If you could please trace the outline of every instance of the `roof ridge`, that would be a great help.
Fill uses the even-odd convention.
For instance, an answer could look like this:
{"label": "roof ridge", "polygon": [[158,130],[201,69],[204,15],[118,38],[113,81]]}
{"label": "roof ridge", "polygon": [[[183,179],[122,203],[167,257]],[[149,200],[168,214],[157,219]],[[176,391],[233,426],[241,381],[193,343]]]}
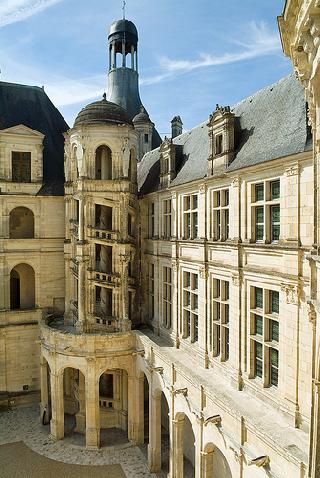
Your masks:
{"label": "roof ridge", "polygon": [[39,90],[43,92],[45,92],[44,88],[36,85],[29,85],[16,83],[3,81],[0,81],[0,85],[17,87],[26,88],[35,89]]}

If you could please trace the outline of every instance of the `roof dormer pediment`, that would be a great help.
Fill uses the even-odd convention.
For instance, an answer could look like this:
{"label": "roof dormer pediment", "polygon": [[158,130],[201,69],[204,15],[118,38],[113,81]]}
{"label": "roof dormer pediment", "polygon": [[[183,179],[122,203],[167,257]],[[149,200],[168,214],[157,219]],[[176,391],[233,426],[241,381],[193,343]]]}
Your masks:
{"label": "roof dormer pediment", "polygon": [[44,140],[43,139],[45,135],[42,133],[36,130],[34,130],[22,124],[20,124],[1,130],[0,131],[0,136],[5,135],[17,135],[40,140]]}

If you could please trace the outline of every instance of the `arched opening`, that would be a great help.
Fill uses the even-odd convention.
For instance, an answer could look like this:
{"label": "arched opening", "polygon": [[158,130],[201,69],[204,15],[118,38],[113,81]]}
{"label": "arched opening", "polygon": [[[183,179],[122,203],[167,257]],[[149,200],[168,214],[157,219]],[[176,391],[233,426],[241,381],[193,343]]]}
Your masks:
{"label": "arched opening", "polygon": [[193,430],[192,425],[188,417],[185,414],[183,429],[183,468],[184,472],[183,476],[190,478],[195,478],[195,438]]}
{"label": "arched opening", "polygon": [[80,370],[72,368],[68,368],[64,369],[63,375],[64,401],[64,434],[69,440],[78,444],[85,445],[86,422],[85,411],[85,377]]}
{"label": "arched opening", "polygon": [[34,238],[34,216],[33,212],[29,209],[25,207],[17,207],[10,212],[9,221],[9,237],[13,239],[23,239]]}
{"label": "arched opening", "polygon": [[169,474],[170,450],[170,436],[169,413],[169,408],[167,400],[165,395],[162,391],[161,396],[161,469],[165,474]]}
{"label": "arched opening", "polygon": [[33,269],[30,265],[26,264],[19,264],[12,269],[10,273],[10,309],[31,309],[35,307],[35,274]]}
{"label": "arched opening", "polygon": [[106,446],[128,443],[127,429],[128,431],[128,377],[126,371],[121,369],[108,370],[101,374],[99,382],[99,400],[100,422],[100,440],[101,446]]}
{"label": "arched opening", "polygon": [[217,476],[221,477],[222,478],[232,478],[232,475],[231,470],[226,458],[219,448],[215,447],[214,446],[214,451],[212,455],[212,474],[208,475],[206,475],[206,478],[213,478]]}
{"label": "arched opening", "polygon": [[104,145],[98,147],[96,151],[95,164],[95,179],[102,180],[112,180],[112,154],[110,148]]}

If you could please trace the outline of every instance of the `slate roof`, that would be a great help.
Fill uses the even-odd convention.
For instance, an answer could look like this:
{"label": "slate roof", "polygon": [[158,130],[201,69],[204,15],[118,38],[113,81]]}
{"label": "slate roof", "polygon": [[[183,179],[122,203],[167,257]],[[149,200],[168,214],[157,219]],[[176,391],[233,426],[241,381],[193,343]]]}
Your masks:
{"label": "slate roof", "polygon": [[[232,107],[231,111],[235,114],[235,158],[226,171],[235,171],[250,166],[312,149],[312,143],[307,122],[306,106],[303,88],[292,73],[276,83],[261,90]],[[171,183],[172,187],[205,177],[207,173],[207,162],[210,152],[210,144],[206,122],[175,138],[172,143],[182,146],[182,154],[179,160],[180,165],[177,169],[177,176]],[[160,167],[159,163],[160,153],[158,148],[145,155],[138,167],[138,184],[141,193],[145,194],[159,189],[159,179]]]}
{"label": "slate roof", "polygon": [[69,127],[60,113],[50,100],[43,89],[39,87],[4,82],[0,82],[0,130],[22,124],[34,130],[39,131],[44,134],[43,169],[44,185],[37,195],[63,195],[64,175],[64,140],[63,133],[69,129]]}

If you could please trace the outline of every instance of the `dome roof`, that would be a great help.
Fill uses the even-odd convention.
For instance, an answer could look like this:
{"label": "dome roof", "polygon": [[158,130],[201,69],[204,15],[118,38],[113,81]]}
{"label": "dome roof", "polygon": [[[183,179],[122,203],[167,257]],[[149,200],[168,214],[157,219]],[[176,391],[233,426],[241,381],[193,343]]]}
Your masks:
{"label": "dome roof", "polygon": [[151,121],[149,115],[144,107],[144,106],[141,105],[140,112],[134,117],[132,121],[134,124],[141,123],[151,123]]}
{"label": "dome roof", "polygon": [[124,124],[122,123],[132,124],[125,110],[120,106],[114,103],[110,102],[106,100],[106,95],[104,94],[102,100],[94,102],[88,105],[81,110],[75,120],[74,125],[75,126],[82,124]]}
{"label": "dome roof", "polygon": [[116,34],[122,33],[126,33],[135,36],[138,40],[138,34],[137,29],[133,22],[130,21],[126,19],[122,19],[112,23],[109,33],[109,37]]}

